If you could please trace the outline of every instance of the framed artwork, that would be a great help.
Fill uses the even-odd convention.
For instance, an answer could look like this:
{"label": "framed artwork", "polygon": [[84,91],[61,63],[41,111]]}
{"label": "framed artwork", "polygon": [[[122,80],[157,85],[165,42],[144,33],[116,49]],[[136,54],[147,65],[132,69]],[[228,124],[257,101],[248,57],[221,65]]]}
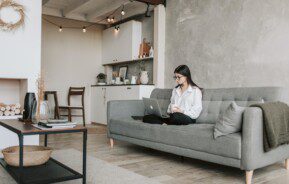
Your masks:
{"label": "framed artwork", "polygon": [[126,79],[127,75],[128,66],[123,66],[119,68],[119,77],[123,79],[124,81]]}

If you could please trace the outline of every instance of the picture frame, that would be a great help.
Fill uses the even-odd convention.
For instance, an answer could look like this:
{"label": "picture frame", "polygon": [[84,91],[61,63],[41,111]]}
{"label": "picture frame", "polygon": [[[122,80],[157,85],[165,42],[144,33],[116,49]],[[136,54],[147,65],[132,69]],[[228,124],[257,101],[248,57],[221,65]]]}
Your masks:
{"label": "picture frame", "polygon": [[122,78],[123,81],[126,79],[127,75],[128,66],[123,66],[119,68],[119,77]]}

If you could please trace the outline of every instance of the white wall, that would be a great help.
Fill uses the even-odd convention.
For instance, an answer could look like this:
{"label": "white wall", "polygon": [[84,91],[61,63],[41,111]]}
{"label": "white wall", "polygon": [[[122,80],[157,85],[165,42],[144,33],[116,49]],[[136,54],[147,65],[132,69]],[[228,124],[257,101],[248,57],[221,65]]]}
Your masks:
{"label": "white wall", "polygon": [[[28,91],[35,92],[36,88],[35,81],[37,78],[40,71],[41,57],[41,8],[42,6],[41,1],[14,0],[17,2],[25,6],[25,26],[13,32],[6,32],[0,31],[0,78],[12,78],[17,79],[23,78],[28,79]],[[10,146],[18,144],[18,140],[17,135],[0,126],[0,149]],[[39,136],[29,136],[25,139],[24,144],[39,144]],[[15,18],[14,13],[5,14],[5,17]]]}
{"label": "white wall", "polygon": [[[96,83],[96,77],[99,72],[103,72],[104,69],[101,64],[101,41],[102,33],[101,28],[96,28],[88,29],[86,33],[84,33],[79,29],[63,29],[63,32],[59,33],[58,28],[45,21],[43,23],[42,46],[42,67],[46,84],[46,90],[54,90],[58,92],[59,103],[63,105],[67,105],[67,95],[69,87],[86,87],[85,103],[86,113],[86,123],[90,123],[90,86]],[[81,26],[83,23],[66,19],[61,19],[52,17],[48,17],[48,19],[63,25],[76,26]],[[78,121],[82,122],[80,117]]]}
{"label": "white wall", "polygon": [[20,103],[20,80],[14,79],[15,80],[8,79],[0,79],[0,103],[11,104]]}
{"label": "white wall", "polygon": [[[35,80],[36,80],[40,71],[41,49],[41,12],[42,6],[41,1],[15,0],[20,4],[22,4],[25,8],[25,26],[13,32],[8,32],[0,31],[0,55],[1,53],[0,62],[0,78],[23,78],[28,79],[28,91],[33,92],[36,90]],[[15,18],[15,13],[5,14],[5,17],[9,17],[9,20]]]}

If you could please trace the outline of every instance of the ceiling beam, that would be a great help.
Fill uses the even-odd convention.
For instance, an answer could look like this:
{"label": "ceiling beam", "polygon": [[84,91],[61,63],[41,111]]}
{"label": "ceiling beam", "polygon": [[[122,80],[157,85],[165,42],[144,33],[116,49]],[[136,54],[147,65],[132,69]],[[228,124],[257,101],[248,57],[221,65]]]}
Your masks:
{"label": "ceiling beam", "polygon": [[51,0],[42,0],[42,6],[43,6],[49,2]]}
{"label": "ceiling beam", "polygon": [[153,5],[165,4],[165,0],[136,0],[136,1],[144,3],[147,3]]}
{"label": "ceiling beam", "polygon": [[122,5],[124,5],[130,2],[130,1],[125,2],[123,1],[118,1],[115,3],[106,3],[108,4],[104,7],[101,7],[101,8],[94,11],[94,12],[87,15],[87,19],[90,21],[94,21],[92,20],[94,19],[101,16],[113,11],[120,7]]}
{"label": "ceiling beam", "polygon": [[63,12],[64,16],[65,16],[78,8],[82,6],[86,3],[90,1],[91,0],[78,0],[80,1],[75,1],[77,2],[73,3],[66,8],[62,10],[64,11]]}

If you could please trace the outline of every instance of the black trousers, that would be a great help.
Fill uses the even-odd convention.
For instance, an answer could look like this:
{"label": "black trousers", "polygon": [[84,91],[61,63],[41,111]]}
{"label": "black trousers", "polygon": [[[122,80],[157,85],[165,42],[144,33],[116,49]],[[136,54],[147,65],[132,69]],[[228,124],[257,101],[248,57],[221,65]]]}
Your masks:
{"label": "black trousers", "polygon": [[165,123],[169,125],[185,125],[192,124],[196,122],[196,120],[191,118],[188,116],[182,113],[177,112],[175,113],[169,114],[169,118],[164,118],[154,115],[145,115],[143,118],[143,122],[153,124],[161,124]]}

